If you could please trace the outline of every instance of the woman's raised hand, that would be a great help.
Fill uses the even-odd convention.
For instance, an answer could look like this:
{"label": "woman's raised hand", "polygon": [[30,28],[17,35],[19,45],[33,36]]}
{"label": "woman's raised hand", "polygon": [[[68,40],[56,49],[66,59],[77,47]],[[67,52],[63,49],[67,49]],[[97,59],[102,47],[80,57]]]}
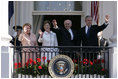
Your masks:
{"label": "woman's raised hand", "polygon": [[38,33],[40,34],[40,37],[44,36],[43,35],[43,33],[40,28]]}

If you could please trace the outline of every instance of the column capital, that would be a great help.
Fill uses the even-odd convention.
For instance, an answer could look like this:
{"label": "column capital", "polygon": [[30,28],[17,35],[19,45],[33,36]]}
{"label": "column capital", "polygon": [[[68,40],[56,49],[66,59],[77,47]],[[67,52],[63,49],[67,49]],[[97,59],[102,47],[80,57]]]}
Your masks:
{"label": "column capital", "polygon": [[1,35],[1,46],[11,46],[10,41],[11,39],[12,41],[12,37],[10,35],[6,34],[5,35]]}

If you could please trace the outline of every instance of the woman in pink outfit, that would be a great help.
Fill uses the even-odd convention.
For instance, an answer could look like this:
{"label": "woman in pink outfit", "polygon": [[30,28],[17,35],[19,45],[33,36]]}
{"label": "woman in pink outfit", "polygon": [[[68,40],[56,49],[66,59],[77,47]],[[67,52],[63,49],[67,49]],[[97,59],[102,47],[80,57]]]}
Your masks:
{"label": "woman in pink outfit", "polygon": [[[27,23],[23,25],[23,33],[20,34],[20,36],[19,36],[19,41],[21,41],[22,44],[22,46],[38,46],[38,44],[37,44],[37,39],[36,39],[36,36],[33,33],[30,32],[31,31],[31,25],[29,23]],[[36,54],[34,53],[33,52],[36,52],[36,49],[35,48],[23,48],[23,52],[22,52],[22,67],[24,67],[24,64],[27,62],[28,59],[32,58],[32,59],[36,59]],[[32,51],[34,51],[32,52]],[[37,51],[38,52],[38,51]],[[33,55],[34,54],[34,55]],[[26,60],[25,59],[26,59]]]}

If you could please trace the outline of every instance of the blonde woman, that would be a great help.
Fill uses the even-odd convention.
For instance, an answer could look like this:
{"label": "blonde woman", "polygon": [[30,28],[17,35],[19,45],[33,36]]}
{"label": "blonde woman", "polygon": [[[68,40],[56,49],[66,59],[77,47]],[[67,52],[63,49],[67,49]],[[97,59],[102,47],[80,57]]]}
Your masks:
{"label": "blonde woman", "polygon": [[[33,33],[31,33],[31,25],[29,23],[27,23],[23,25],[23,33],[20,34],[20,36],[19,36],[19,41],[21,41],[22,44],[22,46],[38,46],[38,44],[37,44],[37,39],[36,39],[36,36]],[[36,51],[35,48],[23,48],[23,52],[22,52],[22,67],[24,67],[24,64],[26,63],[29,58],[32,58],[32,59],[34,58],[35,59],[36,56],[35,56],[35,53],[32,53]],[[32,51],[34,51],[32,52]],[[34,55],[33,55],[34,54]],[[34,56],[34,57],[33,56]],[[26,59],[26,60],[25,59]],[[26,62],[25,62],[26,61]]]}
{"label": "blonde woman", "polygon": [[[42,46],[58,46],[56,34],[50,30],[51,26],[51,25],[50,21],[46,20],[45,22],[44,20],[44,26],[43,26],[45,31],[43,33],[40,29],[39,32],[40,36],[38,40],[38,42],[42,43]],[[56,48],[41,48],[41,58],[45,56],[46,57],[45,62],[46,64],[47,62],[47,60],[51,60],[54,56],[58,54],[58,49]],[[43,61],[42,60],[42,62],[43,62]]]}

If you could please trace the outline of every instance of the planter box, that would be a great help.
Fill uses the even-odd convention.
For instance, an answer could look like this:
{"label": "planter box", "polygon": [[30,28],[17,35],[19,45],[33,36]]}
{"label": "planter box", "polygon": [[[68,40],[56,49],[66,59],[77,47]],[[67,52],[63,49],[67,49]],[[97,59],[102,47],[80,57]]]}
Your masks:
{"label": "planter box", "polygon": [[86,74],[80,74],[78,75],[72,75],[71,78],[105,78],[105,76],[103,75],[99,76],[101,75],[93,74],[95,75],[88,74],[84,75]]}
{"label": "planter box", "polygon": [[[87,74],[86,75],[84,74],[80,74],[78,75],[72,75],[71,78],[104,78],[106,77],[104,75],[100,75],[102,76],[95,74],[93,75],[89,74],[91,75]],[[33,75],[25,75],[17,74],[17,76],[15,77],[20,78],[33,78],[32,76]],[[37,75],[37,77],[34,77],[35,78],[53,78],[51,76],[47,75],[39,75],[41,76]]]}
{"label": "planter box", "polygon": [[24,75],[18,74],[17,78],[51,78],[51,76],[47,75],[39,75],[41,76],[37,75],[36,77],[34,77],[31,75]]}

